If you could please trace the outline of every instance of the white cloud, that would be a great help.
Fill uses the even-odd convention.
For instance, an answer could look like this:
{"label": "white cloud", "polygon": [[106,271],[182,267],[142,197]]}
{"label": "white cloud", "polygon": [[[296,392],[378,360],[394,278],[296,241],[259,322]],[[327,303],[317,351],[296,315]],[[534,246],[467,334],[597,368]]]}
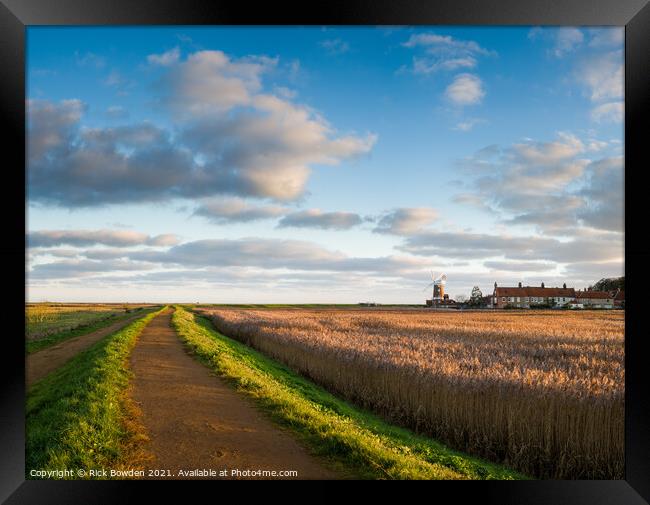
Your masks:
{"label": "white cloud", "polygon": [[531,29],[528,33],[529,40],[544,40],[549,42],[551,46],[547,51],[548,55],[558,58],[562,58],[575,51],[584,43],[584,34],[581,29],[574,27],[540,27],[538,26]]}
{"label": "white cloud", "polygon": [[161,54],[154,54],[148,55],[147,60],[150,64],[164,66],[168,66],[174,64],[178,62],[180,58],[180,51],[179,47],[174,47],[174,48],[165,52]]}
{"label": "white cloud", "polygon": [[218,224],[238,223],[255,221],[276,218],[286,213],[288,210],[282,207],[273,205],[259,206],[252,205],[241,198],[224,198],[220,199],[209,199],[203,200],[194,212],[194,215],[203,216],[213,223]]}
{"label": "white cloud", "polygon": [[619,99],[623,97],[624,89],[624,61],[622,51],[617,50],[590,58],[582,62],[577,71],[577,79],[587,88],[590,99],[594,102]]}
{"label": "white cloud", "polygon": [[583,282],[589,285],[593,284],[597,279],[606,278],[619,277],[625,275],[624,263],[621,261],[615,261],[613,262],[579,262],[568,265],[564,268],[565,275],[570,276]]}
{"label": "white cloud", "polygon": [[461,162],[460,166],[472,178],[468,182],[473,191],[458,195],[455,201],[467,203],[497,212],[502,222],[507,224],[532,225],[544,234],[572,237],[584,224],[603,230],[622,231],[623,193],[623,158],[603,158],[594,161],[587,157],[588,153],[602,153],[608,144],[594,139],[584,142],[574,135],[560,132],[555,140],[544,142],[529,140],[514,144],[505,149],[497,150],[491,148]]}
{"label": "white cloud", "polygon": [[624,76],[624,62],[622,50],[614,50],[584,60],[580,63],[576,71],[577,79],[586,89],[590,100],[596,104],[591,111],[591,119],[597,123],[614,122],[622,122],[623,116]]}
{"label": "white cloud", "polygon": [[321,47],[322,47],[331,55],[337,55],[347,53],[350,49],[349,44],[340,38],[334,39],[327,39],[320,42]]}
{"label": "white cloud", "polygon": [[556,57],[561,58],[571,53],[577,52],[578,58],[574,70],[574,78],[585,90],[590,100],[596,104],[591,111],[591,119],[596,122],[622,122],[622,106],[617,103],[622,101],[624,90],[624,58],[623,54],[624,34],[624,29],[619,27],[610,27],[588,28],[586,32],[590,38],[587,50],[578,52],[578,48],[582,46],[585,40],[585,31],[573,27],[551,28],[542,28],[536,27],[529,32],[529,39],[536,39],[543,38],[551,41],[553,45],[549,53]]}
{"label": "white cloud", "polygon": [[335,133],[329,124],[306,108],[274,96],[260,94],[252,98],[251,105],[256,108],[256,113],[202,119],[192,124],[183,132],[182,139],[188,147],[205,158],[204,171],[219,174],[224,182],[234,177],[238,193],[242,195],[273,198],[279,200],[290,200],[298,198],[303,192],[310,173],[309,163],[337,164],[341,161],[369,152],[376,140],[376,136],[371,134],[361,137],[351,135],[334,137]]}
{"label": "white cloud", "polygon": [[104,80],[104,84],[111,87],[117,87],[122,85],[126,83],[126,81],[120,73],[116,70],[112,70],[109,74]]}
{"label": "white cloud", "polygon": [[133,272],[149,270],[154,267],[145,263],[135,262],[127,260],[106,260],[96,261],[81,259],[71,259],[34,265],[27,275],[30,282],[34,280],[63,279],[68,279],[94,277],[98,274],[122,272]]}
{"label": "white cloud", "polygon": [[573,27],[562,27],[555,30],[555,45],[552,51],[553,55],[559,58],[563,57],[567,54],[574,51],[577,47],[581,45],[584,40],[584,35],[580,29]]}
{"label": "white cloud", "polygon": [[105,58],[96,54],[91,52],[87,52],[82,55],[77,51],[75,53],[75,58],[77,65],[84,67],[87,66],[91,66],[99,69],[104,67],[106,64]]}
{"label": "white cloud", "polygon": [[342,230],[347,230],[362,223],[362,219],[357,213],[343,212],[324,212],[319,209],[308,209],[308,210],[291,213],[282,218],[278,224],[278,228],[296,227],[301,228],[312,228]]}
{"label": "white cloud", "polygon": [[485,49],[474,41],[463,40],[448,36],[431,33],[412,34],[402,46],[409,48],[419,48],[425,53],[421,56],[413,56],[411,69],[413,73],[426,75],[439,71],[451,71],[463,68],[468,69],[476,67],[478,57],[495,56],[496,52]]}
{"label": "white cloud", "polygon": [[254,95],[262,89],[261,76],[277,65],[278,59],[265,56],[255,56],[233,60],[222,51],[212,50],[203,50],[189,55],[187,59],[172,66],[163,78],[164,102],[181,120],[222,114],[238,106],[250,105]]}
{"label": "white cloud", "polygon": [[493,270],[509,272],[535,272],[553,270],[557,269],[557,264],[553,262],[529,261],[511,261],[486,261],[482,264],[487,268]]}
{"label": "white cloud", "polygon": [[297,94],[298,94],[296,90],[285,87],[280,86],[275,88],[275,92],[279,97],[290,100],[296,98]]}
{"label": "white cloud", "polygon": [[620,102],[612,102],[600,104],[592,109],[591,116],[592,120],[598,123],[604,123],[609,122],[620,123],[623,121],[624,109],[624,104],[621,100]]}
{"label": "white cloud", "polygon": [[472,57],[456,58],[445,60],[433,60],[429,58],[423,58],[413,57],[413,72],[416,74],[429,74],[441,70],[455,70],[461,68],[474,68],[477,64],[477,60]]}
{"label": "white cloud", "polygon": [[[338,289],[359,289],[360,284],[373,284],[384,279],[408,279],[424,277],[426,268],[432,266],[427,259],[393,255],[374,257],[354,257],[307,241],[257,238],[211,239],[188,242],[162,250],[113,248],[66,251],[59,249],[31,249],[39,259],[28,271],[30,286],[52,282],[75,282],[76,278],[93,279],[93,286],[101,286],[103,282],[121,285],[125,282],[137,287],[166,282],[176,283],[176,287],[189,281],[194,288],[198,283],[228,285],[250,289],[266,282],[289,285],[296,289],[304,289],[305,283],[324,282]],[[51,261],[51,256],[57,257],[56,261]]]}
{"label": "white cloud", "polygon": [[129,113],[124,107],[120,106],[109,106],[106,110],[106,115],[113,119],[122,119],[128,117]]}
{"label": "white cloud", "polygon": [[[622,271],[622,242],[603,233],[578,233],[572,242],[564,242],[549,238],[427,230],[406,237],[402,249],[416,256],[392,255],[373,257],[355,257],[306,241],[256,238],[197,240],[160,250],[148,249],[30,250],[40,256],[27,273],[31,297],[41,288],[51,287],[62,297],[66,296],[65,286],[91,286],[95,289],[119,289],[114,293],[128,293],[131,288],[139,290],[151,286],[170,286],[174,290],[164,296],[195,296],[202,287],[208,289],[202,297],[214,292],[215,287],[227,288],[229,295],[221,301],[233,300],[231,290],[237,290],[240,302],[250,302],[250,293],[253,288],[257,295],[266,292],[269,300],[278,300],[276,290],[284,288],[301,295],[311,299],[326,286],[328,294],[322,301],[344,300],[354,302],[369,299],[367,293],[377,293],[370,298],[377,301],[390,301],[386,297],[395,296],[393,302],[420,302],[429,270],[448,272],[448,289],[469,289],[477,283],[490,290],[493,281],[510,282],[524,273],[526,282],[571,283],[577,278],[591,284],[605,273]],[[462,258],[484,260],[481,270],[474,270],[470,261],[458,261]],[[563,266],[566,274],[552,273]],[[320,286],[312,293],[310,286]],[[191,290],[183,290],[182,286],[191,286]],[[388,294],[397,287],[399,293]]]}
{"label": "white cloud", "polygon": [[471,131],[476,125],[483,124],[487,122],[486,120],[478,118],[471,118],[464,121],[458,122],[453,129],[465,132]]}
{"label": "white cloud", "polygon": [[63,100],[57,104],[48,101],[47,100],[26,100],[28,137],[28,158],[32,160],[41,159],[49,152],[55,152],[66,147],[73,139],[76,127],[86,108],[84,104],[78,99]]}
{"label": "white cloud", "polygon": [[622,156],[606,158],[590,163],[586,168],[587,182],[580,190],[579,194],[586,199],[586,205],[579,212],[579,217],[589,226],[599,229],[622,232],[624,228],[624,160]]}
{"label": "white cloud", "polygon": [[300,270],[377,272],[383,275],[392,275],[415,268],[420,270],[427,264],[426,259],[390,256],[378,257],[351,257],[339,251],[328,249],[311,242],[296,240],[257,238],[243,238],[241,239],[208,239],[189,242],[172,247],[165,251],[135,251],[130,256],[131,260],[155,263],[181,265],[186,268],[225,267],[229,266]]}
{"label": "white cloud", "polygon": [[439,214],[435,209],[424,207],[419,207],[415,208],[398,208],[389,212],[380,218],[377,225],[374,230],[375,233],[391,234],[396,235],[408,235],[416,233],[426,226],[438,219]]}
{"label": "white cloud", "polygon": [[[521,143],[513,144],[511,153],[511,157],[516,161],[528,164],[550,165],[558,163],[574,157],[584,152],[585,148],[584,144],[579,138],[574,135],[562,132],[558,132],[556,140],[548,142],[542,142],[528,141]],[[548,174],[541,174],[546,178]]]}
{"label": "white cloud", "polygon": [[591,237],[579,237],[569,241],[562,241],[550,237],[500,235],[459,231],[455,232],[445,232],[429,230],[407,237],[404,244],[399,249],[412,254],[423,256],[436,256],[450,258],[475,258],[479,259],[504,257],[508,260],[523,261],[540,261],[544,262],[569,263],[588,261],[622,261],[623,255],[621,236],[617,236],[613,239],[608,235],[598,235]]}
{"label": "white cloud", "polygon": [[601,27],[589,29],[591,37],[589,44],[590,47],[600,47],[617,46],[622,47],[624,43],[625,32],[623,27]]}
{"label": "white cloud", "polygon": [[474,54],[485,55],[493,55],[496,53],[480,46],[477,42],[458,39],[448,35],[441,35],[433,33],[423,33],[419,34],[412,34],[408,40],[402,44],[405,47],[411,48],[419,46],[424,47],[427,52],[433,54],[437,54],[470,55]]}
{"label": "white cloud", "polygon": [[[76,100],[55,105],[47,102],[28,102],[28,133],[30,198],[34,201],[65,206],[91,206],[131,201],[162,201],[177,197],[203,197],[219,195],[295,200],[303,195],[313,164],[337,164],[369,152],[377,140],[376,135],[339,134],[322,116],[308,107],[263,91],[262,74],[276,66],[278,60],[264,56],[251,56],[234,60],[221,51],[200,51],[181,61],[165,66],[159,87],[163,92],[161,103],[173,116],[176,128],[173,133],[148,123],[118,128],[83,128],[81,124],[82,103]],[[148,139],[142,142],[133,142],[136,135]]]}
{"label": "white cloud", "polygon": [[597,152],[601,151],[605,149],[610,145],[608,142],[595,139],[590,139],[586,145],[586,147],[587,151],[592,152]]}
{"label": "white cloud", "polygon": [[54,247],[64,245],[79,247],[91,246],[99,244],[116,247],[121,247],[139,245],[162,246],[171,246],[179,243],[179,238],[172,234],[165,234],[153,236],[138,232],[127,230],[103,230],[41,230],[29,232],[26,238],[30,248]]}
{"label": "white cloud", "polygon": [[453,196],[452,200],[456,203],[464,205],[469,205],[489,214],[496,214],[496,211],[486,202],[486,198],[482,195],[474,193],[460,193]]}
{"label": "white cloud", "polygon": [[539,26],[535,26],[529,30],[527,37],[531,40],[535,40],[541,37],[544,32],[543,28]]}
{"label": "white cloud", "polygon": [[483,83],[478,76],[471,74],[464,73],[456,76],[451,84],[446,88],[445,93],[446,97],[454,104],[463,106],[477,104],[481,102],[485,95],[485,91],[483,87]]}

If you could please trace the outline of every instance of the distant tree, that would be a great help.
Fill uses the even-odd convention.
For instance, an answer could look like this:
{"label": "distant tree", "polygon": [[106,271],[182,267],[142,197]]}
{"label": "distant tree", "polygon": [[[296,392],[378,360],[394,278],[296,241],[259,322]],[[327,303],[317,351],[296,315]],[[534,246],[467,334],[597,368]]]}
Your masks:
{"label": "distant tree", "polygon": [[470,304],[476,306],[480,305],[482,302],[483,295],[479,287],[478,286],[474,286],[471,293],[470,300]]}
{"label": "distant tree", "polygon": [[618,289],[625,290],[625,276],[615,278],[602,278],[592,286],[594,290],[603,291],[615,291]]}
{"label": "distant tree", "polygon": [[457,303],[466,303],[468,299],[468,297],[467,296],[463,294],[458,294],[460,295],[456,295],[455,299]]}

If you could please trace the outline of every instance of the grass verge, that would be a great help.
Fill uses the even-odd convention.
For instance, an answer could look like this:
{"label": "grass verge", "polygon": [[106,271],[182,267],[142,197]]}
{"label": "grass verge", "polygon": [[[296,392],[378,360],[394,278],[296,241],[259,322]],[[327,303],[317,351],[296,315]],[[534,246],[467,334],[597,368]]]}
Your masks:
{"label": "grass verge", "polygon": [[433,440],[389,424],[372,414],[357,408],[338,398],[289,369],[241,343],[216,332],[207,318],[178,307],[171,320],[181,339],[199,359],[254,400],[279,423],[292,429],[312,450],[315,454],[324,458],[343,473],[367,479],[522,479],[526,477],[512,470],[452,450]]}
{"label": "grass verge", "polygon": [[[52,470],[106,468],[120,469],[126,454],[136,451],[137,439],[141,436],[133,419],[133,406],[129,402],[126,394],[130,373],[125,363],[137,338],[150,320],[164,309],[146,315],[80,353],[63,366],[32,386],[28,393],[26,404],[26,477],[31,479],[30,470]],[[62,477],[76,479],[80,475],[76,474]],[[133,468],[133,462],[129,461],[128,468]]]}
{"label": "grass verge", "polygon": [[89,324],[84,324],[74,328],[50,335],[34,340],[30,340],[26,342],[26,353],[30,354],[52,346],[69,339],[99,330],[117,322],[122,321],[135,316],[147,314],[148,309],[139,309],[137,314],[132,313],[124,314],[114,317],[107,317],[93,322]]}

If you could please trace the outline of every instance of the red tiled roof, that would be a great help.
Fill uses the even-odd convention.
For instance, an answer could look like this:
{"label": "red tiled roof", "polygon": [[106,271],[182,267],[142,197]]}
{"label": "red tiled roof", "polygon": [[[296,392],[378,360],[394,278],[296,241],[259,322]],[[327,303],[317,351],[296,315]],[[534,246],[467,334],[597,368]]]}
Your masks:
{"label": "red tiled roof", "polygon": [[504,296],[509,297],[566,297],[573,298],[576,294],[575,288],[535,287],[527,286],[525,287],[496,287],[496,296],[500,297]]}
{"label": "red tiled roof", "polygon": [[613,298],[609,293],[601,291],[579,291],[575,294],[579,300],[581,298],[586,299],[609,299]]}

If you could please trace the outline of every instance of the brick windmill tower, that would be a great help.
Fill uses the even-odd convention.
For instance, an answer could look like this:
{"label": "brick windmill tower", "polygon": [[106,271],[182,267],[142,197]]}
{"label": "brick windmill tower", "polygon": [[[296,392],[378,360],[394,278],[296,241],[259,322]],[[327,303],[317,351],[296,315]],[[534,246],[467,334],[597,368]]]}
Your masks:
{"label": "brick windmill tower", "polygon": [[433,287],[431,303],[432,305],[436,305],[442,303],[444,299],[444,293],[447,276],[443,273],[438,276],[437,277],[433,271],[431,273],[431,278],[432,282],[425,288],[426,291],[429,287]]}

